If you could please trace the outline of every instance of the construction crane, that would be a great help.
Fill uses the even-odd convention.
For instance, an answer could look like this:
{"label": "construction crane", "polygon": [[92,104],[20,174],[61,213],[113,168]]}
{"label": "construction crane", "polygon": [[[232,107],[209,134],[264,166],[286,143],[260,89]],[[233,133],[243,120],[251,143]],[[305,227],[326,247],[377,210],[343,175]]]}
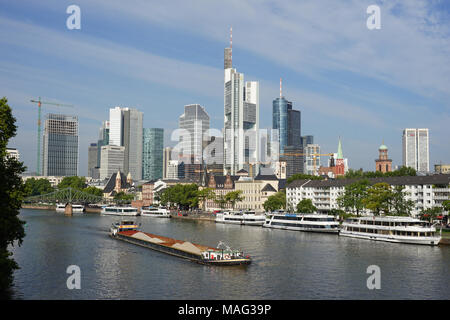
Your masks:
{"label": "construction crane", "polygon": [[37,103],[38,107],[38,123],[37,121],[38,126],[37,145],[37,165],[36,170],[38,177],[40,174],[40,161],[41,145],[40,147],[41,139],[41,105],[43,104],[56,106],[63,107],[73,107],[73,105],[54,103],[53,102],[41,101],[41,97],[40,96],[38,100],[29,100],[33,103]]}

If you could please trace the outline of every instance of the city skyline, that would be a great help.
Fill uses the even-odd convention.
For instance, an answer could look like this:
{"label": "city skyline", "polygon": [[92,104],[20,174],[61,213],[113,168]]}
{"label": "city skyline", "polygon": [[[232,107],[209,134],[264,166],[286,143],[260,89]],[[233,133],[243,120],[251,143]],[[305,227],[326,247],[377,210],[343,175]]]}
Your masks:
{"label": "city skyline", "polygon": [[[371,3],[363,1],[344,6],[326,1],[312,5],[291,3],[253,7],[245,3],[223,5],[223,11],[229,19],[218,17],[214,21],[201,19],[193,25],[188,24],[183,16],[168,17],[172,5],[186,9],[172,11],[192,13],[193,18],[211,16],[217,5],[213,4],[191,8],[181,3],[165,5],[154,4],[147,10],[134,11],[132,7],[118,3],[98,4],[80,1],[83,22],[81,30],[69,31],[65,26],[67,4],[48,1],[38,5],[33,3],[1,3],[0,37],[5,48],[0,55],[2,94],[8,98],[19,126],[18,134],[8,146],[18,149],[29,171],[35,171],[37,108],[27,101],[40,96],[52,101],[73,104],[80,123],[79,149],[80,155],[79,175],[87,175],[87,148],[95,139],[102,120],[108,119],[108,109],[116,105],[132,105],[147,115],[143,127],[165,127],[165,146],[171,145],[170,134],[177,126],[177,115],[190,100],[204,105],[211,116],[211,128],[221,129],[223,125],[223,49],[227,44],[229,28],[233,25],[234,37],[233,64],[246,75],[246,80],[260,82],[260,128],[271,128],[271,104],[278,91],[278,78],[287,79],[283,90],[302,115],[302,132],[313,135],[324,153],[336,153],[336,136],[341,136],[346,155],[353,169],[372,170],[380,140],[385,139],[394,167],[402,164],[402,147],[401,136],[403,128],[429,128],[430,166],[450,159],[448,144],[449,129],[445,124],[449,122],[448,49],[448,5],[411,0],[408,4],[397,2],[380,4],[383,22],[380,30],[368,30],[365,26],[365,9]],[[120,19],[104,11],[107,6],[112,12],[121,12]],[[55,113],[56,109],[44,108],[44,113]],[[257,14],[243,18],[251,10]],[[422,25],[423,19],[428,19],[430,24]]]}

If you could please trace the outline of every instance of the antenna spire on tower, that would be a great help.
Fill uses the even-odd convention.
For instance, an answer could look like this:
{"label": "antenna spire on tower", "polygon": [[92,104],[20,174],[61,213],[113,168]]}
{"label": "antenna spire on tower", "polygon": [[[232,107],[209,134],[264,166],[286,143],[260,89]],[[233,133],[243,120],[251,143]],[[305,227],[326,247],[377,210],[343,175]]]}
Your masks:
{"label": "antenna spire on tower", "polygon": [[280,100],[282,97],[282,79],[280,76]]}
{"label": "antenna spire on tower", "polygon": [[230,51],[230,57],[232,63],[232,27],[230,27],[230,49],[231,53]]}

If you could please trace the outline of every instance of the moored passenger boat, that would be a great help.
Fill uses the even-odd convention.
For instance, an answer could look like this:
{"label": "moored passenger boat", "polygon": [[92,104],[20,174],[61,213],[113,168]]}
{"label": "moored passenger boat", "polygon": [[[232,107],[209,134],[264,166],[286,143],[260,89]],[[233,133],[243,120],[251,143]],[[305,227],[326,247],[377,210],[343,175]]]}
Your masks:
{"label": "moored passenger boat", "polygon": [[171,218],[170,211],[165,208],[149,207],[142,207],[141,212],[141,216],[145,216],[163,218]]}
{"label": "moored passenger boat", "polygon": [[220,223],[234,224],[245,225],[262,226],[265,221],[265,214],[257,214],[253,211],[244,211],[242,212],[221,212],[216,214],[215,222]]}
{"label": "moored passenger boat", "polygon": [[244,255],[242,251],[229,249],[220,249],[179,240],[139,231],[137,226],[134,222],[122,223],[113,224],[110,230],[110,236],[114,238],[162,252],[190,260],[201,264],[214,265],[247,265],[251,263],[251,258]]}
{"label": "moored passenger boat", "polygon": [[127,216],[138,216],[139,214],[138,209],[130,206],[105,206],[107,207],[103,207],[101,214],[104,215],[108,215]]}
{"label": "moored passenger boat", "polygon": [[339,233],[339,223],[335,216],[323,214],[293,214],[281,212],[275,212],[271,213],[268,213],[263,227],[270,228],[290,230],[330,233]]}
{"label": "moored passenger boat", "polygon": [[351,218],[346,220],[342,223],[342,229],[339,235],[350,237],[373,240],[390,242],[427,245],[438,245],[441,239],[441,235],[437,233],[436,228],[428,222],[418,219],[410,217],[394,216],[384,216],[378,217],[372,216],[368,217]]}
{"label": "moored passenger boat", "polygon": [[[75,213],[82,213],[85,211],[85,207],[83,205],[79,204],[72,204],[72,212]],[[56,207],[56,211],[59,212],[65,212],[65,209],[67,204],[65,203],[63,204],[57,204]]]}

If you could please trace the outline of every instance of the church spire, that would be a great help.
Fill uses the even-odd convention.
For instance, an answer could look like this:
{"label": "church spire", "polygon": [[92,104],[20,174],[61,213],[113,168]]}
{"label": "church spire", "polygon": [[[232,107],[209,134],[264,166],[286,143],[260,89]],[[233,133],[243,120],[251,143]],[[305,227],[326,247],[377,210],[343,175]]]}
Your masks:
{"label": "church spire", "polygon": [[340,136],[339,139],[338,148],[337,159],[343,159],[343,157],[342,146]]}

